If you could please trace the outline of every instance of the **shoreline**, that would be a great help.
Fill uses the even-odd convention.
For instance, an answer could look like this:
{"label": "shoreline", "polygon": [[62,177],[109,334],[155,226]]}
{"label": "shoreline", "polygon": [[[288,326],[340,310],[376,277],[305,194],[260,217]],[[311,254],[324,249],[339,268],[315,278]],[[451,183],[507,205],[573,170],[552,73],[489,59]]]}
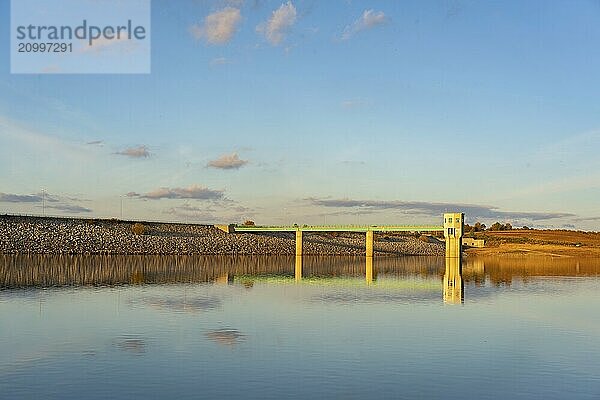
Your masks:
{"label": "shoreline", "polygon": [[[295,255],[295,236],[293,232],[246,233],[225,233],[214,225],[173,222],[150,222],[109,219],[0,215],[0,254],[18,254],[127,255],[265,255],[282,256]],[[477,232],[473,237],[485,240],[485,248],[463,248],[464,256],[481,257],[565,257],[600,258],[600,233],[562,230],[526,230],[515,229],[507,231],[491,231]],[[412,233],[376,233],[373,253],[377,256],[445,256],[445,243],[429,236],[427,241]],[[365,256],[365,238],[363,233],[341,232],[308,232],[303,235],[303,255],[327,255]],[[144,228],[144,234],[135,234],[131,227],[140,223]]]}
{"label": "shoreline", "polygon": [[[288,232],[258,233],[226,233],[212,225],[131,221],[116,220],[2,215],[0,219],[0,254],[92,254],[115,255],[295,255],[295,234]],[[359,233],[317,232],[303,234],[303,255],[365,255],[365,235]],[[445,252],[445,242],[436,240],[423,241],[413,234],[391,234],[383,233],[377,235],[374,247],[375,255],[404,256],[443,256]],[[131,228],[136,224],[143,225],[143,234],[135,234]]]}

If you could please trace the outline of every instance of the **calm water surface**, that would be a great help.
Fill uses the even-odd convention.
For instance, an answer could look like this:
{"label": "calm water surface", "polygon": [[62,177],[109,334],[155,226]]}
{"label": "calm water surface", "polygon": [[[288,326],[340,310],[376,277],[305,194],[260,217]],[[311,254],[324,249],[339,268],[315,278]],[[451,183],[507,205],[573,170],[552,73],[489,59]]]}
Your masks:
{"label": "calm water surface", "polygon": [[467,259],[462,266],[436,258],[376,258],[372,264],[361,258],[230,257],[48,257],[0,256],[0,399],[213,398],[414,398],[595,399],[600,398],[600,260],[554,259]]}

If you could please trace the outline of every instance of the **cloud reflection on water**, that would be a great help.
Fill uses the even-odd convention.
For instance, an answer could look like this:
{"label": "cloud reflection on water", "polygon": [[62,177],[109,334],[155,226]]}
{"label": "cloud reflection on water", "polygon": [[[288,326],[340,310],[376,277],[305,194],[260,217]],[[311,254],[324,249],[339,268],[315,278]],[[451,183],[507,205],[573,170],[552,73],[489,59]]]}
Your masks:
{"label": "cloud reflection on water", "polygon": [[171,295],[160,296],[142,297],[130,300],[130,304],[133,306],[150,307],[175,312],[203,312],[216,309],[220,307],[223,302],[218,297],[212,296],[198,296],[190,297],[182,295],[173,296]]}
{"label": "cloud reflection on water", "polygon": [[114,345],[121,351],[137,355],[143,355],[146,351],[146,341],[142,338],[138,336],[134,335],[125,335],[118,338],[114,341]]}
{"label": "cloud reflection on water", "polygon": [[210,340],[220,345],[232,347],[236,345],[245,340],[246,335],[235,329],[218,329],[209,331],[204,334]]}

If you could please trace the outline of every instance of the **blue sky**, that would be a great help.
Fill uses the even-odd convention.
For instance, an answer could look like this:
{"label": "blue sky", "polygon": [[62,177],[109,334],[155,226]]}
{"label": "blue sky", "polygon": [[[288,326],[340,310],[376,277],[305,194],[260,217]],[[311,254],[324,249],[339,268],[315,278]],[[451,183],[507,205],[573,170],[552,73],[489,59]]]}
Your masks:
{"label": "blue sky", "polygon": [[[600,52],[600,1],[531,1],[523,2],[435,1],[164,1],[152,1],[151,74],[123,74],[11,74],[8,56],[0,64],[0,207],[3,212],[42,213],[42,188],[46,194],[46,214],[119,217],[122,205],[124,218],[208,222],[234,222],[249,218],[261,223],[439,223],[443,210],[465,210],[469,220],[600,230]],[[9,55],[9,0],[0,0],[0,54]]]}

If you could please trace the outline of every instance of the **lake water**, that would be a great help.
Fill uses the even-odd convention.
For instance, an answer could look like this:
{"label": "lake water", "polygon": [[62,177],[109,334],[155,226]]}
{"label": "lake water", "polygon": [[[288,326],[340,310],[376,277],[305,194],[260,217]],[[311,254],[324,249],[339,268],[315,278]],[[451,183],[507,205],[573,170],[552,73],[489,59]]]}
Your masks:
{"label": "lake water", "polygon": [[121,399],[251,398],[262,399],[299,398],[514,399],[600,399],[600,259],[465,259],[462,265],[435,257],[376,258],[371,264],[363,258],[216,257],[72,257],[0,256],[0,398],[5,399]]}

